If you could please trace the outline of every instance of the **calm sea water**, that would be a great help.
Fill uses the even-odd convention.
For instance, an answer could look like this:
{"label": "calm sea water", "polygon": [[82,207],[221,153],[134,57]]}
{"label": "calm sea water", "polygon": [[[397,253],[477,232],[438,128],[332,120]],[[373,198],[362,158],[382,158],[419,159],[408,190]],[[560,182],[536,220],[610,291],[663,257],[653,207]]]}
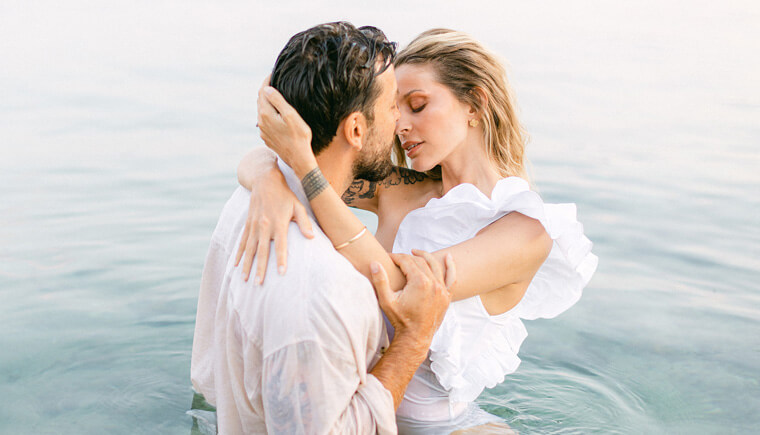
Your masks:
{"label": "calm sea water", "polygon": [[498,2],[421,2],[414,6],[384,2],[366,7],[347,3],[149,1],[8,1],[0,3],[0,404],[0,433],[189,433],[191,429],[189,366],[198,286],[207,245],[222,206],[236,185],[235,169],[240,156],[259,143],[254,123],[256,89],[288,36],[316,23],[341,18],[379,26],[402,45],[423,29],[445,26],[468,31],[505,57],[532,142],[529,149],[535,180],[547,202],[576,202],[601,266],[579,304],[556,319],[530,322],[520,370],[478,400],[523,433],[755,433],[760,425],[760,144],[760,9],[755,2],[574,2],[551,1],[533,5]]}

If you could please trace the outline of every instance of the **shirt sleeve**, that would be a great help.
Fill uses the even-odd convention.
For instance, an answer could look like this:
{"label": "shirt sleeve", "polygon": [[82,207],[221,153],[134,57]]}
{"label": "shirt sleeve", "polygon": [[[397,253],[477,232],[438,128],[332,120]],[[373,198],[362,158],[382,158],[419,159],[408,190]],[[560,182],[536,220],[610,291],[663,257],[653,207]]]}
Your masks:
{"label": "shirt sleeve", "polygon": [[351,356],[329,350],[316,341],[303,341],[282,348],[267,356],[263,362],[262,394],[266,423],[269,432],[275,434],[396,434],[396,426],[392,395],[375,377],[369,374],[361,381],[356,363]]}

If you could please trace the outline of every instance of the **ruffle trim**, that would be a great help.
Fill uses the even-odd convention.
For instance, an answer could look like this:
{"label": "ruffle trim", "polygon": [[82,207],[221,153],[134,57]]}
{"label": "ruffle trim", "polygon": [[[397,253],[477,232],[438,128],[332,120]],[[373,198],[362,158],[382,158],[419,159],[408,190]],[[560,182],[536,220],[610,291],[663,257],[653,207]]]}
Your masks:
{"label": "ruffle trim", "polygon": [[[504,381],[505,376],[516,371],[521,361],[517,354],[522,343],[527,336],[527,332],[521,320],[509,313],[499,316],[501,323],[487,321],[480,332],[465,337],[455,311],[449,310],[441,327],[431,343],[429,358],[431,362],[431,369],[442,386],[449,391],[450,399],[455,402],[469,402],[475,400],[485,388],[491,388]],[[480,338],[473,341],[475,337]]]}
{"label": "ruffle trim", "polygon": [[[507,374],[513,373],[521,363],[517,353],[528,332],[520,319],[553,318],[576,303],[597,267],[598,259],[591,251],[593,244],[584,234],[582,224],[577,221],[575,204],[544,204],[539,195],[530,190],[528,183],[516,176],[499,180],[493,191],[490,199],[471,184],[458,185],[441,198],[431,199],[425,207],[411,212],[402,222],[393,252],[406,252],[413,247],[428,250],[436,250],[459,243],[472,237],[482,228],[508,213],[515,211],[539,221],[553,240],[553,246],[548,257],[539,269],[520,303],[509,312],[496,316],[489,316],[484,308],[481,323],[473,326],[470,320],[461,318],[465,305],[452,304],[432,342],[429,356],[432,369],[442,386],[448,390],[452,401],[471,401],[478,397],[484,388],[491,388],[502,382]],[[481,304],[479,296],[472,303]],[[403,231],[405,227],[415,231]]]}

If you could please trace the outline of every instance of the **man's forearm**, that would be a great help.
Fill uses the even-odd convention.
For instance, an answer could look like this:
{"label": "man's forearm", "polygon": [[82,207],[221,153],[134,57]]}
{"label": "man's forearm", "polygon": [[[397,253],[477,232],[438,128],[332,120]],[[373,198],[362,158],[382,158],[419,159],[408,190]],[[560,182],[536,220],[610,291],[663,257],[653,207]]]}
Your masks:
{"label": "man's forearm", "polygon": [[372,370],[371,374],[375,376],[392,395],[394,402],[394,409],[397,409],[402,400],[407,386],[419,366],[426,358],[430,342],[422,341],[417,334],[398,331],[385,353]]}

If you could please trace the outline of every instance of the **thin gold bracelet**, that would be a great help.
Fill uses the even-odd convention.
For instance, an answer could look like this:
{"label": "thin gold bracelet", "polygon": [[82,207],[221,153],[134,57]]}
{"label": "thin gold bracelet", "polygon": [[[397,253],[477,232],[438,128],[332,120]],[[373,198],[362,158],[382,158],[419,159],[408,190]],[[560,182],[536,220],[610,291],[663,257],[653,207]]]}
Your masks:
{"label": "thin gold bracelet", "polygon": [[366,225],[358,234],[346,242],[336,246],[335,247],[336,250],[339,250],[345,247],[359,239],[367,230]]}

